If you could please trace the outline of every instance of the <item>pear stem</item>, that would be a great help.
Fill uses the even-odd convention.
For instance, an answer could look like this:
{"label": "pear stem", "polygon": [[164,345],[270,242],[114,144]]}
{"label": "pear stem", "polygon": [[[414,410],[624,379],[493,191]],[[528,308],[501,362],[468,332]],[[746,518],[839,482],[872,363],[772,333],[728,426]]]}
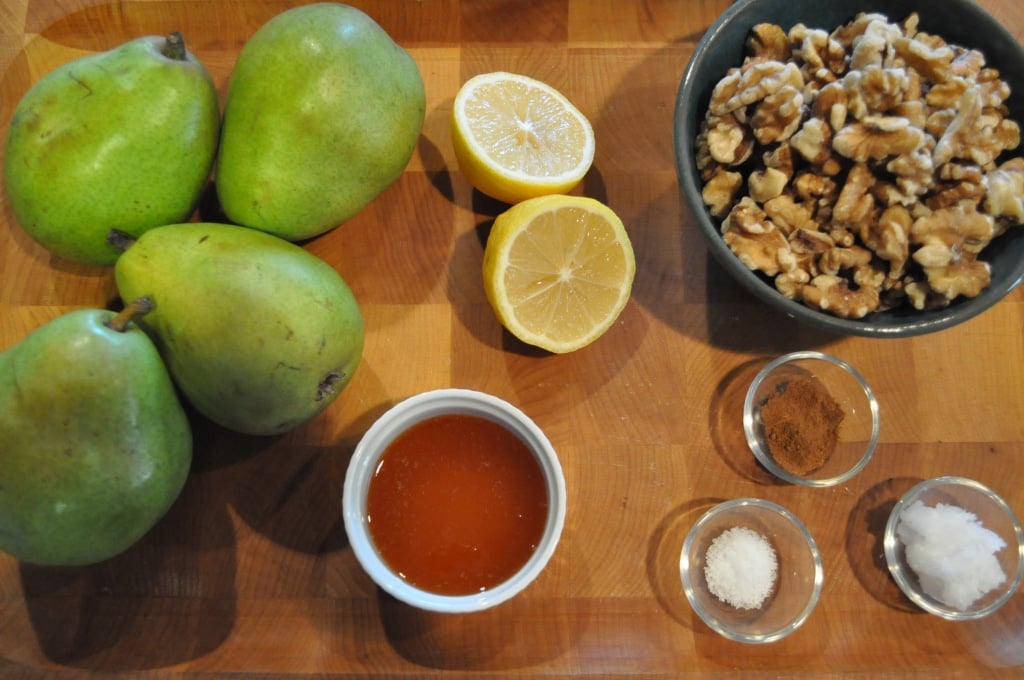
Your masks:
{"label": "pear stem", "polygon": [[174,31],[167,35],[165,42],[161,49],[161,53],[169,59],[177,61],[186,61],[186,48],[183,35],[179,31]]}
{"label": "pear stem", "polygon": [[127,251],[130,246],[134,244],[137,239],[129,233],[116,229],[111,229],[108,233],[106,239],[107,243],[122,252]]}
{"label": "pear stem", "polygon": [[154,309],[155,305],[152,299],[146,295],[130,302],[114,317],[103,323],[109,328],[117,332],[124,333],[131,322],[136,321]]}

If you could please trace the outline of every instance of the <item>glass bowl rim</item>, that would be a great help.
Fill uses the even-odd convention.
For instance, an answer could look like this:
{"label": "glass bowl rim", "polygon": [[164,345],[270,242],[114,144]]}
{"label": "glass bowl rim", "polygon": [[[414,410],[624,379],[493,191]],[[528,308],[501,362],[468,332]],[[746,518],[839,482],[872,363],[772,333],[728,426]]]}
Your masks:
{"label": "glass bowl rim", "polygon": [[[679,566],[684,593],[691,607],[712,630],[730,640],[751,644],[763,644],[775,642],[788,636],[803,625],[817,606],[823,588],[824,576],[823,560],[817,544],[808,528],[794,513],[779,504],[763,499],[750,497],[730,500],[719,503],[705,511],[687,533],[680,553]],[[691,577],[689,554],[697,537],[711,520],[730,510],[746,507],[754,507],[780,516],[796,529],[810,552],[814,566],[814,579],[811,594],[803,610],[787,625],[771,633],[759,634],[745,634],[730,630],[701,606],[694,581]]]}
{"label": "glass bowl rim", "polygon": [[[864,469],[873,457],[880,435],[880,407],[873,390],[860,372],[847,362],[825,352],[814,350],[801,350],[784,354],[773,359],[758,372],[747,389],[743,407],[743,428],[748,447],[759,462],[775,476],[787,482],[807,487],[820,488],[835,486],[852,478]],[[777,464],[769,452],[762,445],[755,433],[754,410],[754,396],[758,388],[771,373],[781,366],[801,360],[824,361],[841,369],[853,378],[863,390],[868,403],[872,426],[872,431],[863,454],[856,464],[847,470],[833,477],[817,479],[808,478],[790,473]]]}
{"label": "glass bowl rim", "polygon": [[[957,621],[977,620],[991,614],[1000,608],[1014,596],[1024,581],[1024,528],[1013,510],[1000,496],[987,486],[973,479],[955,475],[946,475],[919,482],[901,496],[890,512],[883,535],[883,546],[888,570],[902,592],[917,606],[927,612],[948,620]],[[901,511],[925,492],[941,486],[953,486],[969,488],[981,494],[1002,510],[1013,528],[1017,541],[1017,571],[1008,581],[1008,585],[1000,596],[981,609],[965,612],[944,606],[926,597],[917,589],[912,586],[897,553],[899,541],[896,536],[896,528]]]}

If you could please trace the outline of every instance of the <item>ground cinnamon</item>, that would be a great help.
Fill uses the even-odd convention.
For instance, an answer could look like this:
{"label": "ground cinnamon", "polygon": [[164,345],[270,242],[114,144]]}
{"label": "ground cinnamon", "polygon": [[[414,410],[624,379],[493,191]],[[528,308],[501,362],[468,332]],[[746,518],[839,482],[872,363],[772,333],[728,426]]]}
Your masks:
{"label": "ground cinnamon", "polygon": [[760,410],[765,434],[772,457],[784,470],[797,475],[805,475],[823,466],[834,451],[838,440],[838,431],[844,415],[841,405],[816,381],[809,378],[796,378],[787,383],[784,390],[769,397]]}

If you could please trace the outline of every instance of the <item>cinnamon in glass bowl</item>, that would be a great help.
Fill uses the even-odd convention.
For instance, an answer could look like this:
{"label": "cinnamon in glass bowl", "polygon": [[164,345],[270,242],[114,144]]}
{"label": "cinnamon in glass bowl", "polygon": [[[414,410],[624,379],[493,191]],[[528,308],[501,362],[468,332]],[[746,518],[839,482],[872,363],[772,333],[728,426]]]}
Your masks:
{"label": "cinnamon in glass bowl", "polygon": [[744,404],[743,426],[749,447],[759,462],[778,478],[790,483],[814,487],[834,486],[856,475],[870,460],[877,444],[880,428],[879,404],[869,385],[853,367],[836,357],[817,351],[798,351],[778,357],[762,368],[749,387]]}

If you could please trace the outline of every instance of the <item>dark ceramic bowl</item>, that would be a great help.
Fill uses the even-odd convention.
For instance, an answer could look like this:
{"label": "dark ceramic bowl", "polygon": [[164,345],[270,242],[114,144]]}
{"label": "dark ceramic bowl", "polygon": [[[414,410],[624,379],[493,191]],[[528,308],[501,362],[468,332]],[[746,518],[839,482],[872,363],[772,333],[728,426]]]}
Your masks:
{"label": "dark ceramic bowl", "polygon": [[1007,29],[971,0],[841,0],[739,0],[714,22],[698,44],[681,80],[675,108],[674,142],[680,190],[710,248],[712,254],[726,271],[759,299],[798,321],[838,334],[877,337],[905,337],[933,332],[959,324],[992,307],[1024,280],[1024,227],[1014,228],[991,243],[980,257],[991,264],[992,278],[990,286],[974,299],[959,298],[945,308],[919,312],[909,306],[871,313],[862,319],[843,319],[782,296],[768,277],[746,268],[722,240],[719,220],[710,216],[701,198],[702,183],[695,162],[695,139],[714,87],[730,68],[742,64],[748,31],[759,22],[777,23],[786,30],[797,23],[830,31],[863,11],[883,13],[892,21],[899,21],[912,12],[920,14],[920,29],[943,37],[947,42],[983,51],[988,65],[999,69],[1002,78],[1011,86],[1010,117],[1024,125],[1024,50]]}

